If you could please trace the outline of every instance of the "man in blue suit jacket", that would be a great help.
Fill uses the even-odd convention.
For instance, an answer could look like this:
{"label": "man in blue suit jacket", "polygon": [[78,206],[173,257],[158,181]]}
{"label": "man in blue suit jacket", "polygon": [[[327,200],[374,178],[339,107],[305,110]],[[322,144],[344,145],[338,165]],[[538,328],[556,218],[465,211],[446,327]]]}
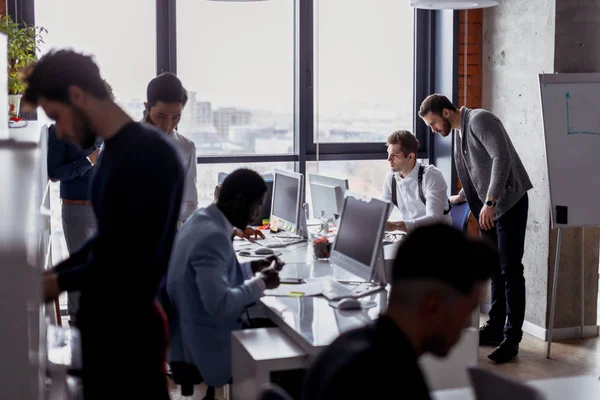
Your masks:
{"label": "man in blue suit jacket", "polygon": [[279,286],[278,270],[284,265],[275,257],[243,264],[238,263],[232,243],[234,228],[244,229],[257,215],[266,193],[267,187],[263,179],[255,171],[239,169],[227,177],[222,186],[217,202],[206,208],[199,210],[186,221],[179,231],[175,241],[167,278],[167,291],[170,301],[169,319],[170,337],[168,360],[172,362],[183,362],[196,366],[207,385],[215,387],[227,384],[231,378],[231,331],[241,328],[241,316],[246,307],[259,299],[265,290]]}

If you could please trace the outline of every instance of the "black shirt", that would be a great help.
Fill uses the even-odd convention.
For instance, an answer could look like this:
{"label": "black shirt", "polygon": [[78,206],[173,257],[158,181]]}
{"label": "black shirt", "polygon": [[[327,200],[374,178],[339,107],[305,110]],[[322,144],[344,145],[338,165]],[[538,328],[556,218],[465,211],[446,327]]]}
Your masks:
{"label": "black shirt", "polygon": [[396,399],[429,400],[429,391],[417,361],[417,354],[404,334],[390,318],[382,316],[375,323],[343,334],[322,352],[308,371],[304,385],[303,400],[368,399]]}
{"label": "black shirt", "polygon": [[47,158],[48,178],[54,182],[60,181],[60,196],[62,199],[75,200],[90,200],[90,192],[94,166],[90,162],[87,158],[91,153],[101,146],[101,141],[99,141],[91,148],[83,150],[65,140],[58,138],[56,134],[56,128],[54,124],[49,127],[48,134],[48,153]]}
{"label": "black shirt", "polygon": [[112,138],[106,140],[101,159],[97,164],[92,186],[92,204],[97,220],[97,233],[78,251],[56,268],[60,290],[81,292],[77,321],[81,334],[82,364],[84,397],[89,400],[115,398],[114,388],[106,382],[138,382],[119,389],[119,398],[169,399],[165,370],[166,332],[165,321],[155,301],[159,285],[166,272],[176,230],[183,192],[183,168],[176,150],[165,135],[155,128],[131,122],[122,127]]}
{"label": "black shirt", "polygon": [[181,203],[183,186],[183,170],[177,151],[161,132],[154,128],[131,122],[122,127],[116,135],[106,141],[101,160],[98,164],[92,186],[92,202],[98,225],[97,233],[78,251],[57,267],[60,289],[69,291],[81,290],[81,310],[94,303],[105,308],[115,302],[120,309],[125,304],[143,304],[152,307],[159,283],[166,272],[174,238]]}

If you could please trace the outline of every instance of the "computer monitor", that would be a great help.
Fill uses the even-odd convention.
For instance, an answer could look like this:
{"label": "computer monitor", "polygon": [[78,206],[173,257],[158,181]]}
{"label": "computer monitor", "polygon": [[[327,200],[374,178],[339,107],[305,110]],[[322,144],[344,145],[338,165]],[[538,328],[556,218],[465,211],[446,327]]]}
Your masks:
{"label": "computer monitor", "polygon": [[[330,196],[329,201],[320,195],[324,195],[323,191],[327,191],[327,188],[318,190],[317,198],[313,189],[313,185],[321,185],[332,186],[340,189],[334,189],[336,192],[335,196],[336,206],[335,219],[340,217],[343,206],[345,193],[349,188],[348,179],[340,179],[322,175],[310,174],[308,176],[311,188],[312,205],[314,218],[321,218],[323,211],[325,214],[325,218],[329,218],[330,209],[333,209],[332,204],[329,202],[333,200]],[[332,189],[328,189],[329,196],[333,195]]]}
{"label": "computer monitor", "polygon": [[303,175],[298,173],[276,169],[274,174],[272,202],[270,221],[272,230],[274,228],[298,234],[299,229],[301,226],[301,220]]}
{"label": "computer monitor", "polygon": [[341,188],[338,186],[334,186],[312,182],[310,184],[311,190],[312,206],[314,218],[328,220],[336,220],[341,214],[341,210],[343,206],[343,196]]}
{"label": "computer monitor", "polygon": [[346,194],[336,237],[332,247],[331,256],[331,262],[365,280],[370,281],[373,275],[381,249],[385,225],[391,204],[381,200],[350,193]]}

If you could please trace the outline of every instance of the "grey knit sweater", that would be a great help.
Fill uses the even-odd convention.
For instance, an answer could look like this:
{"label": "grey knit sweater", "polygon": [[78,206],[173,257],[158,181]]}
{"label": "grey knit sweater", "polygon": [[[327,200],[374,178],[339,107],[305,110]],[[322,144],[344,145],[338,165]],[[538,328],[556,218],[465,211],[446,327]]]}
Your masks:
{"label": "grey knit sweater", "polygon": [[455,137],[454,155],[457,172],[463,188],[460,193],[461,197],[468,202],[471,210],[479,210],[488,197],[496,199],[498,203],[495,212],[495,217],[499,218],[514,206],[533,185],[507,133],[500,120],[493,114],[485,110],[473,110],[461,107],[461,134]]}

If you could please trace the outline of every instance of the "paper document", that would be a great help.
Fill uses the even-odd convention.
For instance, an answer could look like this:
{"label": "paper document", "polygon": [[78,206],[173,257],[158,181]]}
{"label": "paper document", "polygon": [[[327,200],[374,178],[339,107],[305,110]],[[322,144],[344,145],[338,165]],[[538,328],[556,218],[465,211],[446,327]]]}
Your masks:
{"label": "paper document", "polygon": [[302,284],[280,284],[280,286],[274,289],[268,289],[264,291],[264,295],[268,296],[291,297],[316,296],[322,294],[321,284],[318,282],[309,282]]}

